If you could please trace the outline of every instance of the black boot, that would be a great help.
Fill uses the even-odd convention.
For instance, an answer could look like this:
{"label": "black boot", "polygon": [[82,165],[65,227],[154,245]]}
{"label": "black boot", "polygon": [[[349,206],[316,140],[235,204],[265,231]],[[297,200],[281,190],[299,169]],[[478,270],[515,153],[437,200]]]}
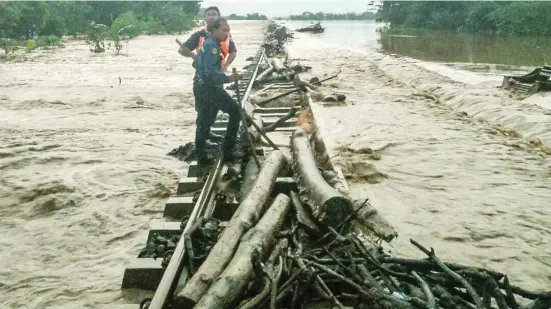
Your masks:
{"label": "black boot", "polygon": [[199,156],[197,160],[197,163],[199,167],[202,167],[211,165],[214,163],[214,159],[211,158],[205,155],[203,156]]}
{"label": "black boot", "polygon": [[244,157],[244,155],[243,153],[239,151],[234,149],[235,150],[228,151],[224,151],[223,157],[223,161],[226,162],[232,162],[240,160]]}

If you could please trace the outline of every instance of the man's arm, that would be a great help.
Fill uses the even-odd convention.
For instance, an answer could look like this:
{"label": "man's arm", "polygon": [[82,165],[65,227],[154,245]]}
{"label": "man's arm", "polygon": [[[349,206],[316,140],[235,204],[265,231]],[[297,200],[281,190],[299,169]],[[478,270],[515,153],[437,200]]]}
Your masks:
{"label": "man's arm", "polygon": [[230,82],[230,77],[223,72],[220,67],[220,49],[212,44],[203,44],[201,53],[204,53],[203,60],[203,64],[205,69],[205,73],[212,82],[216,84],[222,84]]}
{"label": "man's arm", "polygon": [[195,61],[197,56],[192,50],[196,48],[199,43],[200,33],[198,32],[194,32],[188,39],[180,48],[178,51],[183,56],[191,58]]}
{"label": "man's arm", "polygon": [[230,66],[236,57],[237,50],[234,42],[233,39],[230,39],[229,48],[228,52],[229,54],[225,64],[226,67]]}

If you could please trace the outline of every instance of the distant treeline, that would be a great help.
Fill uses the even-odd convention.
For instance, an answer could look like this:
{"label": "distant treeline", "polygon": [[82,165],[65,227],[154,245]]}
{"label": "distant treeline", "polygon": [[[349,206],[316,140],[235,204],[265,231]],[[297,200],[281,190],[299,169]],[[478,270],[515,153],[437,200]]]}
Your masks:
{"label": "distant treeline", "polygon": [[199,1],[58,1],[1,1],[0,6],[0,38],[23,39],[28,39],[34,36],[55,36],[84,34],[95,24],[102,24],[111,28],[114,23],[117,30],[126,27],[135,35],[139,33],[178,33],[194,27],[200,5]]}
{"label": "distant treeline", "polygon": [[449,30],[459,32],[526,36],[551,36],[551,2],[541,1],[383,1],[382,7],[377,14],[377,20],[391,23],[391,28],[416,28],[442,30]]}
{"label": "distant treeline", "polygon": [[248,14],[245,16],[240,15],[232,14],[226,17],[229,20],[265,20],[269,19],[264,15],[260,15],[259,13],[255,13],[253,14]]}
{"label": "distant treeline", "polygon": [[364,12],[359,14],[355,13],[345,13],[341,14],[333,13],[325,13],[321,12],[315,13],[308,12],[304,12],[299,15],[292,15],[288,18],[291,20],[314,20],[318,21],[325,20],[373,20],[377,17],[374,13],[370,12]]}

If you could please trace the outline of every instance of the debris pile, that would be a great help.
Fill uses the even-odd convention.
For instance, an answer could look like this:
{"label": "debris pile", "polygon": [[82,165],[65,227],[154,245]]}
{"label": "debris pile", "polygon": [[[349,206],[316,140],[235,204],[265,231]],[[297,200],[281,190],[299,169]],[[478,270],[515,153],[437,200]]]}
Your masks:
{"label": "debris pile", "polygon": [[316,33],[320,33],[324,32],[325,28],[321,26],[320,22],[318,22],[316,23],[311,25],[307,27],[297,29],[294,31],[301,32],[307,32]]}
{"label": "debris pile", "polygon": [[[432,309],[443,308],[448,309],[542,309],[551,307],[551,292],[532,292],[510,284],[507,275],[492,270],[442,262],[432,248],[428,249],[415,241],[410,242],[427,257],[419,259],[402,259],[389,254],[383,247],[383,241],[390,242],[398,235],[387,221],[364,199],[354,198],[335,172],[321,170],[315,155],[316,135],[297,128],[291,139],[291,156],[279,150],[272,151],[258,171],[238,208],[226,226],[207,237],[212,245],[196,245],[211,250],[204,260],[194,259],[195,234],[189,233],[186,242],[186,259],[191,276],[184,287],[175,293],[174,307],[202,309],[302,308],[407,309],[411,308]],[[280,59],[271,54],[268,68],[256,79],[263,83],[278,74],[294,73],[294,89],[276,97],[281,97],[297,91],[306,91],[327,79],[304,81]],[[272,198],[274,184],[281,172],[290,166],[298,186],[298,192],[291,190],[288,195],[281,193]],[[270,131],[270,126],[264,127],[261,119],[253,119],[259,129],[247,131],[258,142],[261,133]],[[272,25],[272,36],[281,37],[281,33],[287,33]],[[366,228],[371,235],[358,233],[358,226]],[[261,105],[276,99],[272,98],[254,104]],[[273,50],[283,50],[278,41]],[[296,110],[292,110],[288,115],[293,116]]]}
{"label": "debris pile", "polygon": [[[264,265],[255,255],[250,256],[255,272],[255,282],[237,308],[315,308],[374,308],[425,308],[429,309],[444,308],[486,309],[495,308],[549,308],[551,304],[551,293],[527,291],[519,287],[511,285],[506,275],[490,270],[443,262],[437,257],[432,247],[430,250],[413,240],[410,242],[429,257],[421,259],[407,259],[395,258],[385,253],[381,247],[375,244],[368,246],[353,233],[343,234],[332,228],[329,233],[319,238],[313,238],[299,225],[294,223],[288,230],[280,233],[283,237]],[[523,307],[518,302],[519,296],[533,301]]]}
{"label": "debris pile", "polygon": [[521,90],[528,94],[533,94],[542,91],[551,91],[551,66],[542,66],[544,67],[537,68],[528,74],[516,76],[504,76],[502,83],[502,89],[508,89],[512,88],[517,90]]}

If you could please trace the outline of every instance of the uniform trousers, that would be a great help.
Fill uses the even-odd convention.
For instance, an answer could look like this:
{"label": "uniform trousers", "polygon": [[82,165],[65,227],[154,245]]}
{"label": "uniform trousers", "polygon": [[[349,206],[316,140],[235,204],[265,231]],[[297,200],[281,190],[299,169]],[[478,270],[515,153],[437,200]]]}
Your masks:
{"label": "uniform trousers", "polygon": [[224,154],[230,154],[235,148],[239,126],[239,104],[226,92],[222,86],[215,86],[206,84],[194,85],[194,93],[196,100],[195,106],[197,113],[196,127],[195,146],[198,158],[202,158],[206,157],[206,140],[210,133],[211,126],[213,125],[218,109],[229,115],[227,127],[222,149]]}

